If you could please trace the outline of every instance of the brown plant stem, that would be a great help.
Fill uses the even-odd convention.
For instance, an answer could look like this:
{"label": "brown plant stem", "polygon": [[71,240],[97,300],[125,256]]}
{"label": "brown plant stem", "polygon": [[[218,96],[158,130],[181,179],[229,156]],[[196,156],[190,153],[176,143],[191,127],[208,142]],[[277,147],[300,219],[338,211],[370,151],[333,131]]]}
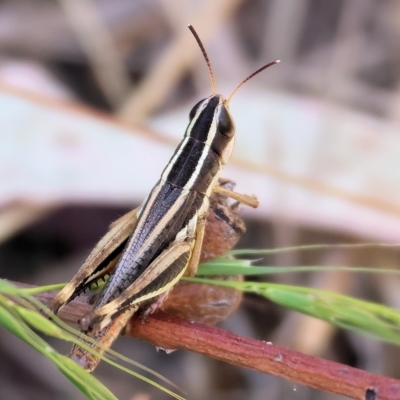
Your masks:
{"label": "brown plant stem", "polygon": [[[192,351],[239,366],[274,375],[316,389],[346,396],[352,399],[361,400],[400,400],[400,381],[383,376],[374,374],[338,363],[307,355],[267,342],[249,338],[209,325],[191,322],[175,316],[159,311],[150,316],[144,321],[139,317],[133,317],[127,326],[125,335],[145,340],[157,346],[169,349],[183,349]],[[83,315],[89,311],[90,307],[84,299],[78,298],[60,310],[59,316],[66,321],[75,323]],[[54,291],[37,295],[39,300],[45,303],[55,295]],[[20,288],[28,285],[11,282]]]}

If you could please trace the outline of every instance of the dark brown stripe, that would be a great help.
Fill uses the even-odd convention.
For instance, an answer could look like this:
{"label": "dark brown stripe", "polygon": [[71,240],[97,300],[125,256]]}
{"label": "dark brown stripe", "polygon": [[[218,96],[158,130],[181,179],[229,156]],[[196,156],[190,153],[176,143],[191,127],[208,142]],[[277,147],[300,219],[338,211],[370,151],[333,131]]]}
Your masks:
{"label": "dark brown stripe", "polygon": [[197,119],[190,132],[188,136],[203,142],[206,142],[208,137],[209,132],[214,116],[216,108],[218,105],[220,100],[218,96],[215,96],[210,99],[206,107],[202,110]]}
{"label": "dark brown stripe", "polygon": [[220,168],[220,160],[217,154],[210,148],[208,148],[207,154],[205,158],[202,162],[202,168],[200,168],[194,182],[191,186],[191,190],[194,190],[200,193],[206,193],[215,176],[218,172]]}
{"label": "dark brown stripe", "polygon": [[182,147],[180,155],[172,166],[171,170],[166,179],[171,184],[183,188],[190,180],[198,167],[204,151],[208,151],[205,159],[201,161],[202,165],[192,185],[189,189],[203,193],[205,193],[211,183],[213,178],[220,168],[220,161],[218,156],[213,150],[203,143],[193,138],[189,138],[186,144]]}
{"label": "dark brown stripe", "polygon": [[179,146],[180,153],[174,164],[173,164],[169,174],[166,178],[167,181],[173,185],[183,188],[192,176],[197,166],[202,155],[204,149],[206,145],[204,143],[192,138],[188,138],[186,143]]}

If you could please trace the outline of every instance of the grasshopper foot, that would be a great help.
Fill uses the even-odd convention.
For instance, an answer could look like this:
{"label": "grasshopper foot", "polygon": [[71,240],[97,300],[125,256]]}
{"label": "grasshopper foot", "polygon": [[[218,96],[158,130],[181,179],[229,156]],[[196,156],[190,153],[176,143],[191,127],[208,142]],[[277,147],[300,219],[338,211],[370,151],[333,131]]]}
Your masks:
{"label": "grasshopper foot", "polygon": [[167,290],[167,291],[163,293],[158,297],[156,301],[151,304],[146,308],[141,316],[142,323],[145,323],[149,315],[153,314],[156,311],[161,308],[164,302],[168,296],[171,290]]}

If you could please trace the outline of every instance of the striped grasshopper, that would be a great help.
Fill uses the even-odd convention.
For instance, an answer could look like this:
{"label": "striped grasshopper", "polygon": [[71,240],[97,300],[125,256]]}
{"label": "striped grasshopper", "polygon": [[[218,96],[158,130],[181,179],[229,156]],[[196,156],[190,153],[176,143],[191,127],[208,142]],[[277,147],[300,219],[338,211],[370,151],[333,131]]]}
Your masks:
{"label": "striped grasshopper", "polygon": [[[223,166],[227,163],[233,150],[235,135],[235,125],[229,111],[229,102],[241,85],[258,73],[279,61],[274,61],[264,66],[249,76],[236,88],[228,99],[216,93],[214,78],[209,60],[204,48],[195,30],[189,25],[206,61],[211,79],[213,94],[197,103],[189,113],[189,123],[185,135],[159,179],[142,206],[123,216],[112,225],[110,230],[98,243],[83,265],[69,283],[50,302],[49,307],[54,313],[106,274],[112,271],[105,286],[90,312],[80,320],[80,328],[92,338],[103,340],[108,335],[110,343],[141,305],[153,303],[148,312],[155,309],[170,290],[184,274],[191,276],[195,274],[199,263],[204,235],[207,215],[210,205],[210,198],[213,192],[217,192],[253,207],[257,203],[253,197],[239,194],[217,184]],[[76,348],[72,352],[72,357],[88,369],[86,356],[82,349]]]}

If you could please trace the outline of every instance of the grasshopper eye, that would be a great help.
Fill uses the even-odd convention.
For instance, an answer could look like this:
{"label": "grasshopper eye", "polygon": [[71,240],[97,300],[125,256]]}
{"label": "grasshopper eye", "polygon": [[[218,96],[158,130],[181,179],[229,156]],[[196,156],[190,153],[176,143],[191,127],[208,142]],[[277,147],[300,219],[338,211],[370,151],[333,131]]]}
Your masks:
{"label": "grasshopper eye", "polygon": [[195,105],[191,110],[189,114],[189,120],[191,121],[193,119],[197,112],[201,107],[205,99],[203,99],[196,103]]}
{"label": "grasshopper eye", "polygon": [[219,133],[229,138],[233,136],[235,132],[235,128],[233,120],[229,112],[225,106],[220,106],[218,114],[218,118],[217,123]]}

